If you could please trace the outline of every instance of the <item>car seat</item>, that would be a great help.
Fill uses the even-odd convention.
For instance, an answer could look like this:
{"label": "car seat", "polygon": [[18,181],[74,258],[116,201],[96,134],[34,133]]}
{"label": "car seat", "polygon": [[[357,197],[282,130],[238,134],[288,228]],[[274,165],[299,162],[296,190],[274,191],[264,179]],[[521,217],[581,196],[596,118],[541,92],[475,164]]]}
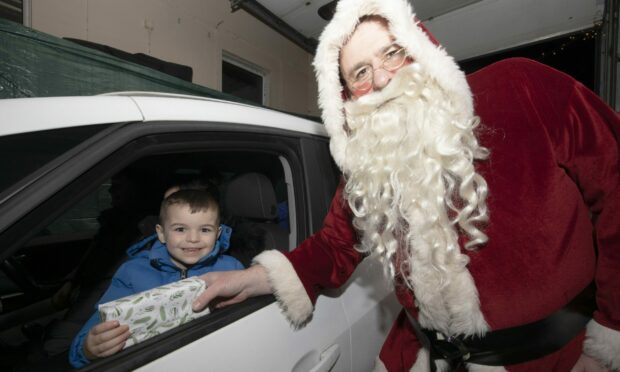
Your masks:
{"label": "car seat", "polygon": [[241,174],[230,180],[224,190],[223,205],[223,213],[226,223],[234,229],[231,239],[231,247],[229,253],[247,266],[255,255],[264,250],[273,249],[288,251],[288,231],[277,224],[278,210],[274,188],[268,177],[259,173],[251,172]]}

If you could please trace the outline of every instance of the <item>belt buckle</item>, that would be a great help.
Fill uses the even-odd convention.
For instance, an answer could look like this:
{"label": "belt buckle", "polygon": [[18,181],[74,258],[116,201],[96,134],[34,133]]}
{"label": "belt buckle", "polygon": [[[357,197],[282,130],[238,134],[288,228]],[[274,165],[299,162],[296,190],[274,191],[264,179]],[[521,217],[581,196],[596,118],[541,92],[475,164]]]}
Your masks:
{"label": "belt buckle", "polygon": [[453,336],[449,336],[446,340],[448,342],[453,345],[458,349],[460,353],[460,357],[462,361],[466,361],[471,357],[471,353],[470,352],[462,341],[458,338]]}
{"label": "belt buckle", "polygon": [[431,342],[434,352],[438,357],[433,359],[443,359],[447,361],[450,366],[451,370],[455,370],[464,362],[468,360],[471,356],[470,352],[462,341],[458,337],[452,336],[445,337],[441,332],[436,332],[435,337]]}

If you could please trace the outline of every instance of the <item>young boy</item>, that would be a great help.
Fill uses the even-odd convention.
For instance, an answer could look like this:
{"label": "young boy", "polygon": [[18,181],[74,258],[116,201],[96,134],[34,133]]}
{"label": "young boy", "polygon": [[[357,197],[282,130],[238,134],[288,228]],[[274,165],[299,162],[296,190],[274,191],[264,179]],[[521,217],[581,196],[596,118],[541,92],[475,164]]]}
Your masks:
{"label": "young boy", "polygon": [[[186,189],[174,192],[163,200],[160,210],[160,223],[156,227],[158,241],[148,250],[142,251],[131,258],[118,269],[113,278],[110,286],[100,300],[99,304],[144,291],[189,277],[204,274],[211,271],[239,270],[244,268],[241,263],[234,258],[223,254],[218,239],[221,233],[219,217],[219,205],[213,196],[205,190]],[[121,350],[129,336],[129,327],[116,321],[100,322],[96,312],[82,328],[71,345],[69,359],[72,366],[79,368],[84,366],[94,359],[110,356]]]}

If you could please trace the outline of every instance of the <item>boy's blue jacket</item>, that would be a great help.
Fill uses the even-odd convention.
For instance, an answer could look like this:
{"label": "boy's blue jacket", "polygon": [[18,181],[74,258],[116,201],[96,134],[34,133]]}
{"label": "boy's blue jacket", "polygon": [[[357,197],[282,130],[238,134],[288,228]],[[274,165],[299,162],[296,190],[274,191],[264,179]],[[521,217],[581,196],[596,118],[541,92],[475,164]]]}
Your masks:
{"label": "boy's blue jacket", "polygon": [[[243,265],[233,257],[221,254],[227,247],[230,234],[230,228],[223,225],[222,235],[228,235],[218,240],[212,252],[203,258],[186,271],[180,269],[172,262],[165,245],[158,241],[148,250],[139,250],[149,242],[155,240],[155,235],[147,238],[128,249],[129,259],[121,265],[115,274],[108,289],[99,301],[97,305],[177,281],[189,277],[201,275],[213,271],[224,271],[244,269]],[[98,312],[96,311],[85,324],[74,339],[69,350],[69,361],[73,367],[80,368],[89,363],[83,352],[83,345],[87,335],[91,328],[100,322]]]}

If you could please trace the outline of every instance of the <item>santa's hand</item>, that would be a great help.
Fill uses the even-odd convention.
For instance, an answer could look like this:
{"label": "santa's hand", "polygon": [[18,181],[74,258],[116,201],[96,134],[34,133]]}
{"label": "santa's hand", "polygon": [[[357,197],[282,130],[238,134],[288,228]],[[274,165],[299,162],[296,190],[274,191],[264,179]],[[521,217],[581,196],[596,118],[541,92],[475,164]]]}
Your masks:
{"label": "santa's hand", "polygon": [[575,365],[571,370],[571,372],[609,372],[609,370],[598,362],[598,361],[587,355],[582,353]]}
{"label": "santa's hand", "polygon": [[217,272],[210,272],[199,277],[206,282],[206,289],[195,300],[192,307],[194,311],[201,311],[216,298],[224,299],[216,304],[215,308],[219,308],[243,301],[249,297],[272,293],[265,270],[261,265],[255,265],[245,270]]}

